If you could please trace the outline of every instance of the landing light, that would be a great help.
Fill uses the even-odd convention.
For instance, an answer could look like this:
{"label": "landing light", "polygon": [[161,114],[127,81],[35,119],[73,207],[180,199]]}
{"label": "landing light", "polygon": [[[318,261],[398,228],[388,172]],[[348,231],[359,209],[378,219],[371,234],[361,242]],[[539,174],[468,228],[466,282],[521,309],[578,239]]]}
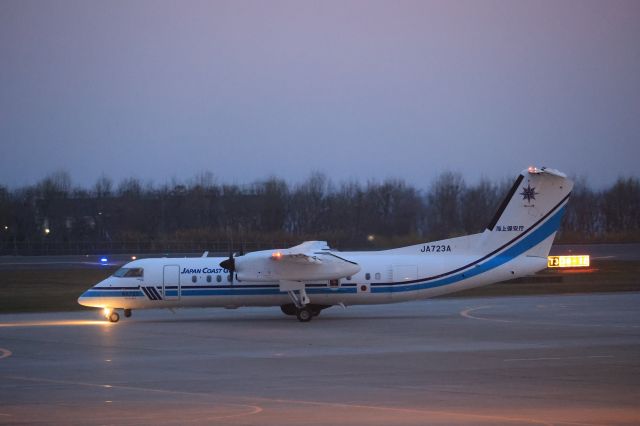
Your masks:
{"label": "landing light", "polygon": [[103,309],[103,315],[108,318],[112,311],[112,309],[106,307],[104,308]]}
{"label": "landing light", "polygon": [[282,258],[282,253],[279,251],[272,253],[272,258],[275,258],[273,259],[278,260]]}
{"label": "landing light", "polygon": [[571,255],[569,256],[548,256],[548,268],[563,268],[586,267],[590,266],[590,255]]}
{"label": "landing light", "polygon": [[135,260],[138,258],[135,256],[131,256],[131,260]]}
{"label": "landing light", "polygon": [[106,257],[101,257],[100,260],[101,263],[105,263],[109,261],[108,260]]}

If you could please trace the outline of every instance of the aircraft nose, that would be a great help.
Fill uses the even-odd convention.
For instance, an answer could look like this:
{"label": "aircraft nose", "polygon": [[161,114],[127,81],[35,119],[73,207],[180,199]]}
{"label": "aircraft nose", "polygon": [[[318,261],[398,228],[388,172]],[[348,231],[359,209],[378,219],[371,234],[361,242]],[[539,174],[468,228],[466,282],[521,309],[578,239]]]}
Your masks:
{"label": "aircraft nose", "polygon": [[89,291],[90,290],[87,290],[80,295],[77,300],[78,304],[82,305],[83,306],[92,306],[88,303],[90,298],[87,295]]}

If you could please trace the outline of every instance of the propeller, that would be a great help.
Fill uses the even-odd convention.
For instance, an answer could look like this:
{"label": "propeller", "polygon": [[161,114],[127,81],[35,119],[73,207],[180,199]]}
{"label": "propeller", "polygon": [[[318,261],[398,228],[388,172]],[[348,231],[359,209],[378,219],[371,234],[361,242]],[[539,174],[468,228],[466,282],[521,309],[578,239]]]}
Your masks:
{"label": "propeller", "polygon": [[231,272],[235,272],[236,269],[235,260],[236,257],[239,257],[244,255],[244,243],[240,246],[240,250],[239,254],[235,254],[233,251],[233,245],[230,246],[229,255],[229,257],[221,262],[220,263],[219,265],[223,268],[227,269]]}
{"label": "propeller", "polygon": [[226,269],[232,273],[235,271],[235,261],[232,250],[230,251],[228,259],[223,260],[219,265],[223,268]]}
{"label": "propeller", "polygon": [[229,257],[218,264],[223,268],[229,271],[231,278],[236,270],[236,266],[235,257],[244,256],[244,243],[241,244],[240,253],[234,256],[233,248],[233,244],[231,242],[229,252]]}

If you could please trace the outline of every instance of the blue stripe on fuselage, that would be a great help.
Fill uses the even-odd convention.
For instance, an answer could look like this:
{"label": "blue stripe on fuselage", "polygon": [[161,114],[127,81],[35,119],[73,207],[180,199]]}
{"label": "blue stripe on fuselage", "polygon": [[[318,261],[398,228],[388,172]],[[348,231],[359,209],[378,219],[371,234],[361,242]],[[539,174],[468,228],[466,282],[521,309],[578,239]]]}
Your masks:
{"label": "blue stripe on fuselage", "polygon": [[109,290],[96,288],[92,288],[81,295],[81,297],[144,297],[144,294],[139,289],[135,288],[128,290],[120,290],[122,289],[114,290]]}
{"label": "blue stripe on fuselage", "polygon": [[510,261],[543,241],[558,229],[564,212],[564,206],[559,211],[552,216],[549,220],[537,229],[515,244],[499,254],[485,262],[477,264],[462,272],[440,279],[432,280],[425,282],[402,285],[391,285],[387,287],[374,287],[371,289],[372,293],[401,292],[412,291],[440,287],[445,285],[452,284],[482,274],[498,267]]}
{"label": "blue stripe on fuselage", "polygon": [[[196,296],[229,296],[236,295],[240,296],[247,295],[278,295],[287,293],[279,291],[279,285],[273,285],[273,288],[243,288],[241,287],[217,289],[213,288],[199,289],[186,289],[181,291],[181,297]],[[91,289],[82,294],[82,297],[103,297],[108,298],[131,297],[144,297],[143,293],[137,290],[125,291],[117,290],[115,291]],[[340,288],[334,289],[324,288],[311,288],[306,290],[308,294],[353,294],[357,293],[357,288]],[[177,290],[167,290],[165,296],[172,297],[177,297]]]}
{"label": "blue stripe on fuselage", "polygon": [[[277,295],[286,294],[286,292],[281,292],[279,289],[279,285],[274,285],[273,288],[251,289],[253,288],[245,289],[240,286],[232,289],[208,289],[194,290],[192,289],[181,291],[181,296],[215,296],[236,295],[240,296],[247,295]],[[340,288],[336,289],[320,288],[307,288],[306,291],[309,294],[348,294],[357,292],[357,288]],[[168,296],[177,296],[177,291],[168,292]]]}

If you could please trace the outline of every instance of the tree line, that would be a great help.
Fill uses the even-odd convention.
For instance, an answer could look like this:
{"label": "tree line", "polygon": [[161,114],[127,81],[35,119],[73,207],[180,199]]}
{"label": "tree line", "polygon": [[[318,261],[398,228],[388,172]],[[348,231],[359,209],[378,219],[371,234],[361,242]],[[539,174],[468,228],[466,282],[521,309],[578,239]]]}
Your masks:
{"label": "tree line", "polygon": [[[67,172],[55,172],[33,185],[11,189],[0,185],[0,240],[1,254],[81,253],[111,249],[125,252],[144,251],[179,251],[240,249],[241,244],[250,249],[297,243],[309,239],[326,239],[332,246],[345,249],[376,248],[434,240],[483,231],[513,182],[509,180],[495,182],[485,179],[469,185],[459,173],[443,172],[424,190],[397,179],[362,182],[352,181],[336,183],[321,173],[312,173],[303,183],[291,184],[277,177],[271,177],[245,185],[219,183],[211,173],[201,173],[185,183],[177,182],[160,185],[146,184],[135,178],[124,179],[116,185],[110,178],[101,175],[91,188],[74,186]],[[640,180],[636,177],[624,177],[603,190],[594,190],[582,179],[577,179],[559,235],[560,240],[566,242],[640,241]]]}

